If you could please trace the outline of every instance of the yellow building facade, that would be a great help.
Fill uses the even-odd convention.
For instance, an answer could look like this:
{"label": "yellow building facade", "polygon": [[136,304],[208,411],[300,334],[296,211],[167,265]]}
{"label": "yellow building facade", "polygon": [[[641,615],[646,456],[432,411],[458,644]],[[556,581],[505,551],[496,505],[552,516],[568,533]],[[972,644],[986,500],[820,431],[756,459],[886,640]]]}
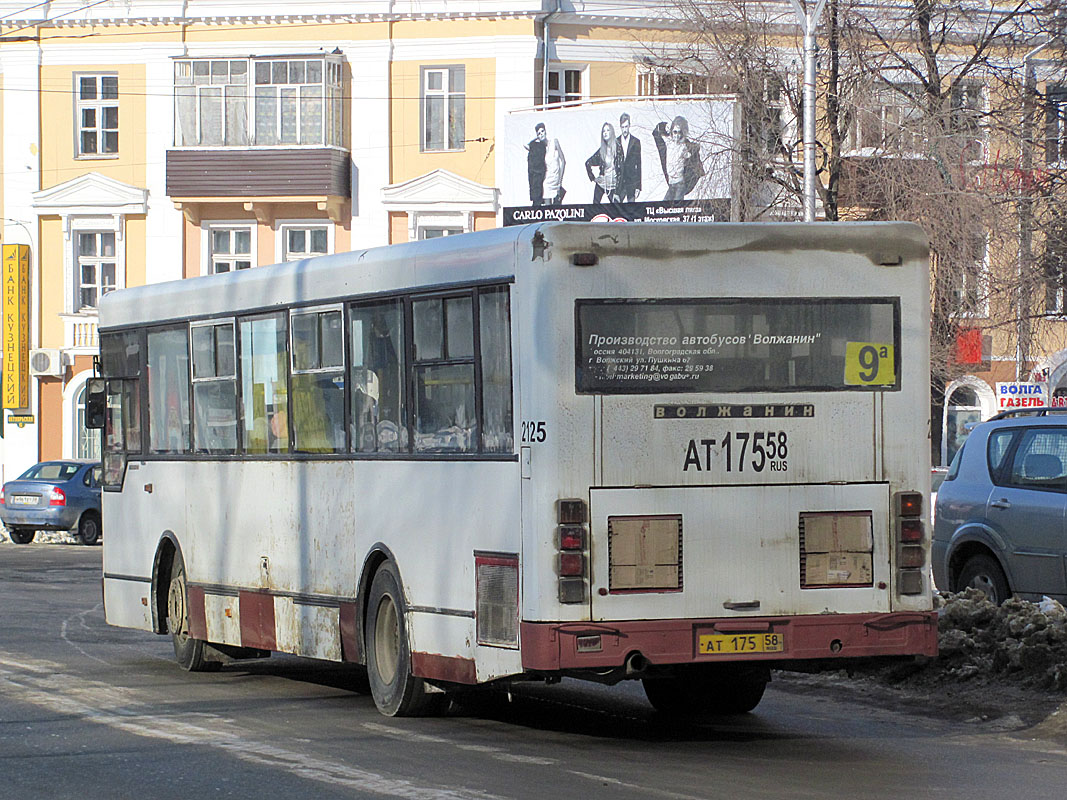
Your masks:
{"label": "yellow building facade", "polygon": [[498,158],[500,131],[509,112],[554,101],[635,95],[638,66],[648,38],[669,35],[670,26],[639,2],[587,4],[578,12],[554,2],[246,2],[134,0],[121,6],[56,2],[39,6],[0,2],[0,106],[2,243],[29,247],[30,312],[27,367],[11,364],[29,386],[26,405],[9,402],[3,410],[2,477],[7,481],[41,458],[98,457],[97,436],[84,428],[85,385],[97,351],[97,304],[104,293],[124,287],[182,279],[327,253],[495,227],[501,222],[501,171],[519,168]]}

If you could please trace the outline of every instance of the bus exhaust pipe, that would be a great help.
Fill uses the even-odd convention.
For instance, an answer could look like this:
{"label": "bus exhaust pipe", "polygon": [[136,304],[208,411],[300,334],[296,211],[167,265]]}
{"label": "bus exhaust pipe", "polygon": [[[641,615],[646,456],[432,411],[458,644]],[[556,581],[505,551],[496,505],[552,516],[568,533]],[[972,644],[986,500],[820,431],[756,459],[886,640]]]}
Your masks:
{"label": "bus exhaust pipe", "polygon": [[634,676],[643,674],[648,668],[651,662],[639,652],[633,652],[627,656],[624,667],[626,676]]}

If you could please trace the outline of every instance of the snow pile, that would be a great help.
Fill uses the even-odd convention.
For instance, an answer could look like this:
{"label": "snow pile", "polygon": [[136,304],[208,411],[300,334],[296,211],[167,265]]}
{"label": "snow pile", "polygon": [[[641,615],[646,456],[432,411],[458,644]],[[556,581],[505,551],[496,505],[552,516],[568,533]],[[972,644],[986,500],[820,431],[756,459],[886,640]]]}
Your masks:
{"label": "snow pile", "polygon": [[939,613],[939,658],[926,663],[919,670],[925,678],[958,681],[994,678],[1017,683],[1025,687],[1067,691],[1067,611],[1059,602],[1046,597],[1039,604],[1012,598],[997,607],[978,590],[969,589],[961,593],[942,595]]}
{"label": "snow pile", "polygon": [[[47,531],[41,530],[36,532],[33,543],[47,543],[70,544],[78,543],[77,539],[72,531]],[[0,525],[0,542],[6,543],[10,543],[10,538],[7,534],[6,530]]]}

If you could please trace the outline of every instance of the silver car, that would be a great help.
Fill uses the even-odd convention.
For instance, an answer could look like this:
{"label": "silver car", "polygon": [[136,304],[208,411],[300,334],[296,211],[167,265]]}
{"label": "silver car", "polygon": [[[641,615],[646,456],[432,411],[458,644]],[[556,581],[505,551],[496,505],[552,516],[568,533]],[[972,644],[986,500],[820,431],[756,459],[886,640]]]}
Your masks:
{"label": "silver car", "polygon": [[83,544],[93,544],[101,537],[101,498],[100,489],[101,467],[99,462],[71,460],[44,461],[25,471],[18,479],[5,483],[0,491],[0,517],[13,543],[24,544],[32,542],[37,530],[76,530],[77,537]]}
{"label": "silver car", "polygon": [[1043,595],[1067,601],[1067,418],[1066,409],[1028,409],[1000,414],[976,426],[953,461],[937,494],[932,552],[935,583],[942,590],[959,591],[967,587],[979,588],[998,604],[1012,595],[1038,601]]}

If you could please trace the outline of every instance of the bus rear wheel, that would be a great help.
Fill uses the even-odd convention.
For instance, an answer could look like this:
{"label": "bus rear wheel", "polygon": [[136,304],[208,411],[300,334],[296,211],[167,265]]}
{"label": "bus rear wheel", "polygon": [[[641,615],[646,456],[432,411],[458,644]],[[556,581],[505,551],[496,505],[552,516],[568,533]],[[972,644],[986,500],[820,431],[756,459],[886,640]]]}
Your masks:
{"label": "bus rear wheel", "polygon": [[718,664],[679,668],[673,676],[644,678],[642,682],[649,702],[661,714],[683,718],[739,714],[753,710],[761,700],[770,677],[769,669],[760,665],[736,664]]}
{"label": "bus rear wheel", "polygon": [[368,598],[364,637],[370,691],[378,709],[385,716],[419,716],[430,712],[432,706],[431,697],[423,680],[412,675],[410,649],[406,631],[403,596],[399,575],[393,562],[384,562],[375,574]]}
{"label": "bus rear wheel", "polygon": [[221,661],[205,658],[205,642],[189,635],[188,595],[186,585],[184,565],[180,556],[176,556],[172,569],[167,598],[167,624],[172,636],[172,641],[177,662],[184,670],[192,672],[215,671],[221,667]]}

